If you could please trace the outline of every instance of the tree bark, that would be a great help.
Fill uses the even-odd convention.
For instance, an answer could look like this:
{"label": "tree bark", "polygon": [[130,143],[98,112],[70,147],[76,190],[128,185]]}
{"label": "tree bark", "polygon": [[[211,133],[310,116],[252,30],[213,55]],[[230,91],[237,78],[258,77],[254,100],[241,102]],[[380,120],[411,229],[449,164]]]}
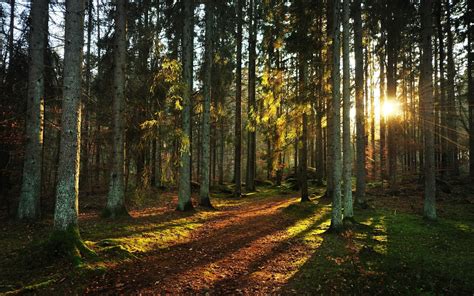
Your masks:
{"label": "tree bark", "polygon": [[365,195],[366,187],[366,145],[365,122],[364,91],[364,82],[366,78],[364,75],[364,61],[363,54],[362,31],[361,6],[361,0],[355,0],[353,8],[354,18],[354,32],[355,64],[355,87],[356,95],[355,99],[356,107],[356,130],[357,134],[356,141],[356,149],[357,153],[356,162],[356,200],[358,205],[362,207],[366,207],[366,199]]}
{"label": "tree bark", "polygon": [[56,193],[56,201],[54,217],[54,228],[56,231],[65,232],[77,227],[78,219],[78,201],[79,187],[80,161],[81,107],[81,91],[83,51],[84,4],[84,0],[66,0],[66,7],[65,43],[64,56],[64,71],[63,94],[61,129],[61,138],[58,169],[58,179]]}
{"label": "tree bark", "polygon": [[113,117],[113,160],[110,178],[109,190],[106,208],[103,214],[107,217],[115,218],[123,215],[127,215],[127,211],[125,207],[124,172],[124,137],[125,83],[126,59],[126,0],[116,0],[115,30],[114,77]]}
{"label": "tree bark", "polygon": [[468,23],[467,25],[468,29],[468,64],[467,68],[468,74],[468,91],[469,113],[469,149],[470,177],[473,182],[474,180],[474,83],[473,79],[474,73],[473,74],[474,68],[474,27],[473,23],[474,13],[474,5],[473,1],[468,1],[467,17],[466,19]]}
{"label": "tree bark", "polygon": [[201,143],[202,150],[200,176],[200,205],[206,207],[212,207],[209,196],[209,184],[210,146],[210,120],[211,98],[211,85],[212,81],[211,77],[213,58],[212,40],[213,32],[213,16],[212,12],[214,8],[212,0],[208,0],[205,5],[206,12],[205,25],[206,29],[205,42],[205,69],[203,85],[204,98],[201,129],[202,142]]}
{"label": "tree bark", "polygon": [[23,177],[19,204],[17,216],[21,220],[35,220],[40,218],[41,173],[42,167],[43,134],[44,114],[44,63],[45,49],[48,31],[48,1],[33,1],[30,14],[31,26],[29,48],[28,96],[27,101],[26,136],[25,159],[24,158]]}
{"label": "tree bark", "polygon": [[449,175],[454,177],[459,175],[458,154],[458,146],[457,124],[458,116],[456,107],[455,86],[455,69],[453,47],[454,42],[451,23],[451,8],[448,0],[446,0],[446,13],[447,11],[446,20],[447,42],[447,120],[447,134],[448,138],[447,149],[447,170]]}
{"label": "tree bark", "polygon": [[242,77],[242,65],[241,67],[242,59],[242,0],[236,0],[237,20],[236,43],[237,44],[236,53],[236,89],[235,112],[235,125],[234,129],[235,133],[234,168],[234,175],[235,189],[234,194],[237,198],[241,196],[241,164],[242,142],[242,130],[241,115]]}
{"label": "tree bark", "polygon": [[332,174],[332,201],[331,230],[339,232],[343,225],[342,220],[341,189],[341,146],[340,142],[341,138],[340,123],[340,67],[340,43],[339,39],[340,27],[340,21],[339,17],[340,5],[339,1],[335,1],[332,6],[332,18],[331,39],[332,54],[331,59],[332,67],[331,71],[332,93],[332,98],[331,103],[329,106],[329,119],[332,123],[329,131],[330,145],[328,148],[331,151],[332,165],[331,169],[329,173]]}
{"label": "tree bark", "polygon": [[422,50],[422,56],[420,74],[420,102],[423,119],[424,147],[424,173],[425,177],[424,198],[424,217],[430,220],[436,220],[436,210],[435,197],[436,191],[434,159],[435,154],[434,149],[434,109],[433,105],[432,64],[432,47],[431,43],[432,33],[432,0],[422,0],[421,3]]}
{"label": "tree bark", "polygon": [[191,200],[190,165],[190,143],[189,145],[191,129],[191,98],[193,87],[193,50],[194,12],[194,5],[193,0],[184,0],[184,17],[183,40],[183,78],[185,85],[183,96],[182,123],[182,128],[180,167],[180,177],[178,197],[178,203],[177,210],[183,211],[192,210],[193,206]]}
{"label": "tree bark", "polygon": [[343,188],[344,200],[344,219],[353,219],[352,179],[352,158],[351,135],[351,128],[350,111],[351,107],[350,88],[350,63],[349,59],[350,51],[350,46],[349,17],[350,13],[349,0],[344,0],[343,3],[343,182],[344,190]]}
{"label": "tree bark", "polygon": [[249,29],[249,61],[248,74],[249,78],[248,85],[248,119],[250,123],[248,133],[247,165],[246,182],[246,191],[255,191],[256,163],[256,122],[255,118],[257,113],[257,108],[255,94],[256,96],[256,48],[257,28],[256,24],[257,20],[256,15],[256,9],[255,0],[250,0],[249,15],[250,22]]}

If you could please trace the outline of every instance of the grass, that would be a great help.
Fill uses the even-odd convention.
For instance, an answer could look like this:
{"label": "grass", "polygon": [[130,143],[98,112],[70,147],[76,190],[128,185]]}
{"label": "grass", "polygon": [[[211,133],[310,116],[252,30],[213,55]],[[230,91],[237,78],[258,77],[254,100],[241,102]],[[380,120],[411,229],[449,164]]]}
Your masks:
{"label": "grass", "polygon": [[[306,218],[301,225],[289,229],[290,232],[305,233],[304,242],[315,249],[313,254],[299,269],[286,288],[288,293],[307,294],[379,294],[402,295],[436,295],[443,294],[472,295],[474,287],[474,221],[472,214],[474,207],[457,207],[456,216],[448,215],[434,223],[425,221],[418,214],[402,213],[386,209],[371,209],[356,212],[356,217],[360,223],[339,236],[331,234],[323,234],[315,224],[308,223],[312,218]],[[321,216],[322,211],[315,211],[312,217],[316,219]],[[300,209],[298,213],[307,216],[306,209]],[[448,204],[442,207],[451,208]]]}

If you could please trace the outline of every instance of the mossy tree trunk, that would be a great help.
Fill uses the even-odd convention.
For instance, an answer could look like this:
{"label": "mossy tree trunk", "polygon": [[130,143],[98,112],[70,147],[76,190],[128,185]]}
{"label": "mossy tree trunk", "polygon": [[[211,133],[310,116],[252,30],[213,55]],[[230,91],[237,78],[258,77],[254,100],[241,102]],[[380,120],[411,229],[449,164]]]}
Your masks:
{"label": "mossy tree trunk", "polygon": [[47,39],[48,27],[48,1],[33,1],[31,6],[30,19],[31,23],[29,47],[29,67],[26,130],[26,143],[22,185],[20,199],[17,216],[21,220],[35,220],[40,218],[41,171],[42,167],[43,134],[44,112],[44,66],[45,44]]}
{"label": "mossy tree trunk", "polygon": [[81,240],[78,228],[78,203],[80,163],[81,105],[81,90],[83,51],[84,0],[66,0],[65,40],[64,61],[63,103],[62,108],[61,136],[58,171],[58,177],[54,218],[54,231],[49,242],[54,246],[55,251],[78,258],[80,254],[90,253]]}
{"label": "mossy tree trunk", "polygon": [[109,190],[106,208],[104,212],[104,216],[114,218],[119,216],[128,215],[125,205],[124,174],[124,122],[125,82],[126,60],[126,0],[116,0],[115,27],[114,75],[113,120],[113,161],[110,179]]}

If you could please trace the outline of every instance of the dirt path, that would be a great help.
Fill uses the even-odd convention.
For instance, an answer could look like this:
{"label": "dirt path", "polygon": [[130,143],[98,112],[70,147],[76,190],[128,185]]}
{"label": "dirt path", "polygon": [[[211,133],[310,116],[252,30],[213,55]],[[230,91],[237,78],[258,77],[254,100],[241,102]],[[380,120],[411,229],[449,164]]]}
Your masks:
{"label": "dirt path", "polygon": [[279,292],[299,267],[293,263],[311,256],[311,249],[302,243],[289,239],[286,229],[297,221],[281,213],[282,208],[286,207],[293,198],[288,198],[271,199],[222,209],[218,218],[207,222],[200,228],[192,233],[190,240],[186,243],[173,246],[167,249],[153,252],[140,260],[122,264],[94,280],[86,290],[87,294],[228,294],[266,294]]}

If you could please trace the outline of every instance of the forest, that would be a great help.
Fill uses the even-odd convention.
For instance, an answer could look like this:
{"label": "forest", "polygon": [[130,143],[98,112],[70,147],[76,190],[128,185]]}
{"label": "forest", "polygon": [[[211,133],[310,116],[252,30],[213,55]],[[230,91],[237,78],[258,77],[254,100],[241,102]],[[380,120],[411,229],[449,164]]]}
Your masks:
{"label": "forest", "polygon": [[0,295],[270,295],[474,295],[474,0],[8,0],[0,2]]}

